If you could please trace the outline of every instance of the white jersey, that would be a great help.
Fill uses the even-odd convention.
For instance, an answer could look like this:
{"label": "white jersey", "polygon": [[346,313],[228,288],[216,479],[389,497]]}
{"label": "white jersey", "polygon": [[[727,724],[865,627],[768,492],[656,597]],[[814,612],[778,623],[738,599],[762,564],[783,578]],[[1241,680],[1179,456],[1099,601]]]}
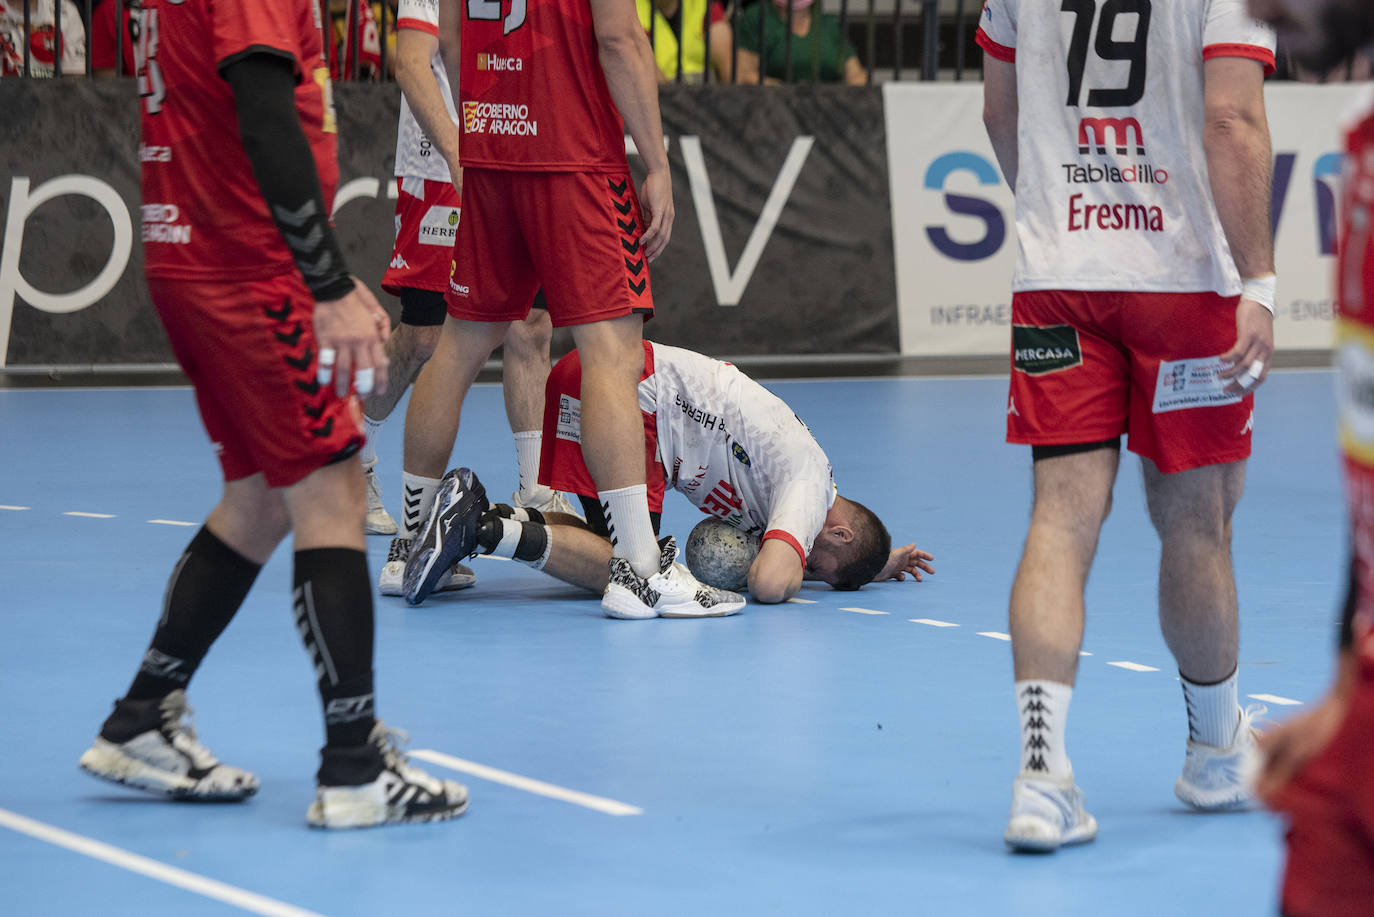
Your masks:
{"label": "white jersey", "polygon": [[977,40],[992,57],[1016,63],[1018,105],[1018,171],[1015,192],[1019,255],[1012,286],[1015,291],[1049,289],[1240,293],[1240,280],[1216,212],[1203,147],[1204,59],[1228,55],[1254,59],[1273,71],[1274,33],[1248,16],[1245,0],[1069,0],[1053,4],[1028,0],[986,0]]}
{"label": "white jersey", "polygon": [[[451,178],[447,163],[416,120],[403,93],[399,115],[394,174],[399,177],[416,177],[434,181],[449,182]],[[400,0],[395,24],[398,29],[412,28],[438,36],[438,0]],[[442,94],[448,113],[455,126],[459,124],[450,86],[441,55],[437,49],[431,60],[431,70]]]}
{"label": "white jersey", "polygon": [[798,551],[804,564],[836,495],[830,463],[805,424],[777,397],[733,366],[687,350],[656,343],[652,345],[653,373],[638,384],[640,410],[655,415],[659,455],[670,487],[682,493],[701,510],[747,532],[785,541]]}

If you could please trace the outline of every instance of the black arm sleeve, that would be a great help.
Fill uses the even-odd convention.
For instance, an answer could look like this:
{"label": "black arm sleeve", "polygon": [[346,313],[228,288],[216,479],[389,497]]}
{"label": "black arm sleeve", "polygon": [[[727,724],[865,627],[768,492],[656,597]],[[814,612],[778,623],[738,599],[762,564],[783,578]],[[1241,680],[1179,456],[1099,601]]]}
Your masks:
{"label": "black arm sleeve", "polygon": [[233,88],[241,141],[269,211],[316,301],[336,300],[353,290],[353,283],[329,221],[311,149],[299,121],[294,96],[296,77],[292,59],[266,48],[262,53],[252,53],[224,62],[220,72]]}

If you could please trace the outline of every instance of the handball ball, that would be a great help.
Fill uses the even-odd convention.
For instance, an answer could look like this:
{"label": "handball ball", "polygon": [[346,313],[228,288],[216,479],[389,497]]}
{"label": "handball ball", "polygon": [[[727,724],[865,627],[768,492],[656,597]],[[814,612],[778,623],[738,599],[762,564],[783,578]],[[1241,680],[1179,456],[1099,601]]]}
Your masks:
{"label": "handball ball", "polygon": [[690,533],[686,543],[685,558],[687,567],[697,579],[708,585],[732,591],[741,591],[746,587],[748,571],[759,549],[759,536],[748,534],[716,518],[708,518],[697,524]]}

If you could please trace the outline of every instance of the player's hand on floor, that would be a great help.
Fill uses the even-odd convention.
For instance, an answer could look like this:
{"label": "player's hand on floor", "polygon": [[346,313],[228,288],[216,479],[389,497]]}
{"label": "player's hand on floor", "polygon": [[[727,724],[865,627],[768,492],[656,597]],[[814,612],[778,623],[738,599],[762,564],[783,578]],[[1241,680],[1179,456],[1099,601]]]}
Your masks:
{"label": "player's hand on floor", "polygon": [[930,562],[933,561],[933,555],[925,551],[917,549],[913,543],[892,550],[888,562],[875,578],[874,583],[889,580],[903,581],[908,573],[918,583],[923,580],[922,573],[933,575],[935,571]]}
{"label": "player's hand on floor", "polygon": [[369,289],[354,276],[354,290],[337,300],[317,302],[314,315],[314,327],[318,348],[318,378],[321,384],[328,384],[332,379],[338,396],[344,397],[352,384],[360,396],[386,391],[388,358],[383,347],[390,334],[390,319]]}
{"label": "player's hand on floor", "polygon": [[1225,368],[1220,373],[1221,377],[1230,381],[1223,391],[1233,394],[1244,394],[1256,389],[1267,377],[1274,350],[1273,315],[1262,305],[1251,300],[1242,299],[1237,306],[1236,315],[1237,339],[1232,349],[1220,357]]}
{"label": "player's hand on floor", "polygon": [[652,262],[663,252],[669,241],[675,214],[672,196],[671,178],[667,170],[649,173],[642,186],[640,198],[642,217],[648,223],[640,237],[647,260]]}

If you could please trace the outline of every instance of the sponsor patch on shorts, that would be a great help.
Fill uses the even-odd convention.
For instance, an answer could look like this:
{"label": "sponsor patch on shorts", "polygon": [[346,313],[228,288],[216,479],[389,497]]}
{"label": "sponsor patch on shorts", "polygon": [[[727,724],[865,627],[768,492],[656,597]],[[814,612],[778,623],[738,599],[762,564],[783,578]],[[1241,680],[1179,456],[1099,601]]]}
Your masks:
{"label": "sponsor patch on shorts", "polygon": [[429,208],[421,220],[417,235],[419,244],[453,247],[460,216],[459,208],[436,205]]}
{"label": "sponsor patch on shorts", "polygon": [[1014,324],[1012,328],[1013,346],[1013,364],[1015,369],[1029,375],[1041,375],[1068,369],[1081,365],[1083,358],[1077,330],[1069,325],[1037,326]]}
{"label": "sponsor patch on shorts", "polygon": [[1219,355],[1188,360],[1160,361],[1152,410],[1155,414],[1178,410],[1234,404],[1243,400],[1244,393],[1229,394],[1223,391],[1230,381],[1219,376],[1224,366]]}
{"label": "sponsor patch on shorts", "polygon": [[580,400],[566,394],[560,394],[559,405],[559,411],[556,434],[556,438],[580,444]]}

